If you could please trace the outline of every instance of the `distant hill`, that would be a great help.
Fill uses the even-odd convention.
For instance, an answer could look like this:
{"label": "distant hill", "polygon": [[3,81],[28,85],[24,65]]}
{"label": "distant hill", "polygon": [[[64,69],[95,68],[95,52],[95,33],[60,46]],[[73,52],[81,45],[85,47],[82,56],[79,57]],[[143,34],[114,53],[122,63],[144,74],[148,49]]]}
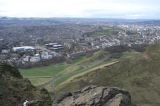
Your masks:
{"label": "distant hill", "polygon": [[160,20],[155,20],[139,19],[141,20],[135,19],[113,19],[97,18],[16,18],[4,17],[0,17],[0,26],[7,26],[5,25],[14,26],[31,26],[48,25],[52,25],[69,24],[88,24],[86,25],[93,24],[132,24],[149,25],[160,25]]}
{"label": "distant hill", "polygon": [[58,20],[48,19],[42,19],[36,18],[38,19],[28,18],[0,18],[0,26],[33,26],[48,25],[54,25],[61,24],[61,22],[57,21]]}

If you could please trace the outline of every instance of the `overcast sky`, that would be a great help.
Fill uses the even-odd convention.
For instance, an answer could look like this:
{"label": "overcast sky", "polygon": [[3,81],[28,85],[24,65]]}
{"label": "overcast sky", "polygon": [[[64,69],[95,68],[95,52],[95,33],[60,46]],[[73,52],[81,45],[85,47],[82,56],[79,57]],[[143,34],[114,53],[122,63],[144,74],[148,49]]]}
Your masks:
{"label": "overcast sky", "polygon": [[138,19],[160,19],[160,0],[0,0],[0,16],[20,17],[78,17],[97,18],[119,18]]}

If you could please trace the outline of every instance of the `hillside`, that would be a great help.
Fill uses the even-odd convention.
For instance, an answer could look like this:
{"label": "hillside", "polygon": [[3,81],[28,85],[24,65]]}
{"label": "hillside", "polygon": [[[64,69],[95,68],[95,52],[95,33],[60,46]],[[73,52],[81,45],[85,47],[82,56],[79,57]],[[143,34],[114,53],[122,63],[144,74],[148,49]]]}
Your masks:
{"label": "hillside", "polygon": [[157,45],[153,45],[148,48],[147,49],[144,53],[132,52],[127,52],[123,53],[123,54],[119,60],[119,62],[115,64],[99,69],[94,70],[89,73],[75,77],[62,85],[57,87],[56,92],[74,91],[74,90],[82,88],[87,85],[94,84],[92,85],[107,86],[116,86],[125,89],[131,93],[133,100],[133,102],[140,106],[159,106],[160,104],[159,97],[160,99],[160,83],[159,85],[160,77],[160,46],[158,43]]}
{"label": "hillside", "polygon": [[88,73],[95,70],[96,69],[104,67],[104,66],[116,63],[118,61],[115,59],[109,59],[110,55],[108,52],[104,51],[99,51],[97,52],[96,52],[87,56],[83,56],[78,58],[79,59],[72,60],[71,59],[69,63],[64,63],[54,64],[49,66],[33,68],[29,69],[25,69],[21,70],[21,73],[24,77],[29,79],[35,85],[41,87],[45,87],[48,91],[53,92],[53,90],[57,88],[58,86],[62,85],[67,82],[66,81],[70,80],[75,77],[81,75]]}
{"label": "hillside", "polygon": [[0,106],[22,106],[23,102],[26,100],[28,100],[30,105],[28,106],[51,106],[51,98],[47,90],[43,89],[39,89],[33,86],[29,80],[23,78],[15,67],[13,67],[7,64],[1,63],[0,66]]}
{"label": "hillside", "polygon": [[[26,105],[29,106],[52,106],[63,106],[91,106],[103,106],[107,105],[108,106],[136,106],[132,104],[130,93],[122,89],[121,89],[114,87],[110,87],[88,86],[78,91],[72,92],[74,93],[69,93],[65,95],[61,95],[61,98],[56,98],[56,101],[55,99],[52,105],[51,100],[49,93],[44,89],[39,89],[33,86],[29,80],[28,79],[24,79],[19,72],[16,67],[14,67],[5,63],[1,63],[0,66],[0,106],[22,106],[22,105],[26,99],[30,102]],[[105,52],[101,51],[94,54],[90,57],[86,59],[83,59],[75,60],[76,64],[82,64],[97,60],[99,58],[104,58],[104,53]],[[93,71],[96,69],[100,69],[104,67],[112,65],[118,63],[118,61],[117,61],[109,63],[100,65],[90,69],[91,70],[86,71],[81,74],[77,73],[76,76],[79,75],[84,75]],[[46,72],[47,70],[49,74],[50,70],[48,66]],[[41,73],[42,74],[37,74],[37,76],[43,74]],[[33,68],[32,71],[34,71],[34,70]],[[59,70],[59,68],[56,69]],[[37,70],[35,70],[35,71],[39,71]],[[54,74],[53,72],[52,75]],[[54,97],[56,96],[55,94]],[[77,98],[74,97],[76,96]]]}
{"label": "hillside", "polygon": [[[84,87],[89,85],[108,86],[115,86],[121,88],[123,88],[131,93],[132,97],[134,103],[141,106],[159,106],[160,104],[159,100],[160,96],[160,83],[159,85],[160,77],[160,67],[160,45],[156,44],[149,47],[143,52],[128,51],[118,54],[118,57],[114,58],[113,59],[114,55],[109,53],[105,51],[101,51],[95,52],[95,53],[88,56],[84,56],[77,59],[70,62],[72,63],[63,63],[45,67],[46,68],[40,68],[27,70],[23,70],[22,74],[27,78],[32,79],[31,81],[36,84],[37,81],[41,83],[38,83],[39,87],[44,87],[51,92],[54,92],[54,97],[57,96],[57,97],[61,94],[65,92],[72,92],[76,90],[78,90]],[[43,69],[45,69],[43,75],[39,75],[42,70]],[[45,79],[41,80],[38,79],[42,77]],[[49,74],[49,78],[47,77]],[[53,67],[51,68],[48,67]],[[48,71],[46,70],[49,69]]]}

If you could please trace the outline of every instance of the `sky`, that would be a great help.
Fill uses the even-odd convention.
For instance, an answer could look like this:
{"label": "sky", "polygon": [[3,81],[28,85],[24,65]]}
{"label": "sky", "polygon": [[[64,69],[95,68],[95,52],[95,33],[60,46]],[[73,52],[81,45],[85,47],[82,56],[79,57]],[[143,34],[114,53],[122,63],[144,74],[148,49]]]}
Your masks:
{"label": "sky", "polygon": [[17,17],[43,17],[41,18],[50,17],[59,17],[88,18],[115,18],[134,19],[160,19],[160,0],[0,0],[0,16]]}

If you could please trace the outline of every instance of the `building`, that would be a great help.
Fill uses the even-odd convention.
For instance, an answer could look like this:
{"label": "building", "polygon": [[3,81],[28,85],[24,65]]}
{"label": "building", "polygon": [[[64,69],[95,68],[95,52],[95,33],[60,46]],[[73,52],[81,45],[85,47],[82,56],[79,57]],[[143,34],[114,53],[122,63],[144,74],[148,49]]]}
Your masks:
{"label": "building", "polygon": [[13,52],[20,53],[33,53],[31,54],[35,53],[36,49],[34,47],[30,46],[22,46],[20,47],[14,47],[12,48]]}
{"label": "building", "polygon": [[58,51],[62,51],[64,48],[64,46],[58,43],[48,43],[50,44],[45,44],[46,47],[51,50]]}

